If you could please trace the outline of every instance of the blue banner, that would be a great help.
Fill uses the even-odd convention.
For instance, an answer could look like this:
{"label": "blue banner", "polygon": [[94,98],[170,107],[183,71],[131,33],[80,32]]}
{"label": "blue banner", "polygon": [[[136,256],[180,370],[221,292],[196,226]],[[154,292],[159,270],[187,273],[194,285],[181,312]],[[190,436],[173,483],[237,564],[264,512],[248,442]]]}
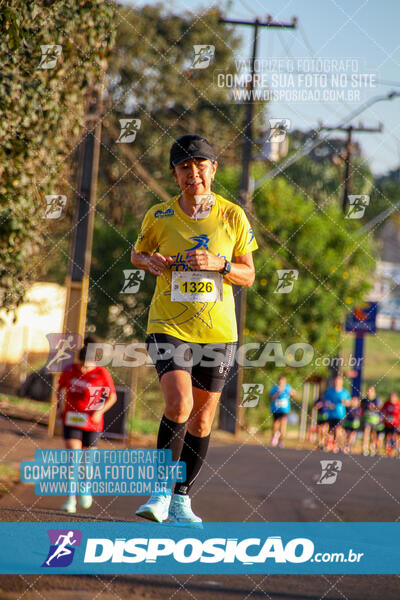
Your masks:
{"label": "blue banner", "polygon": [[97,574],[267,574],[400,574],[400,523],[204,523],[200,528],[186,525],[127,522],[123,523],[54,522],[50,523],[0,523],[1,543],[0,550],[0,574],[48,574],[52,573]]}
{"label": "blue banner", "polygon": [[365,302],[362,306],[356,307],[353,312],[346,317],[345,329],[348,332],[376,334],[376,320],[378,305],[376,302]]}

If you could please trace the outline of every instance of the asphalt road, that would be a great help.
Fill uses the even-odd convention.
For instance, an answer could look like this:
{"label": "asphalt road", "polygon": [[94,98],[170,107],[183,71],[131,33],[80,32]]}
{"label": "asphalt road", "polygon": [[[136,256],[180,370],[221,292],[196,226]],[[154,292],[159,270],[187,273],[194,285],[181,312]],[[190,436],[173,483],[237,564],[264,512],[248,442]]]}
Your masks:
{"label": "asphalt road", "polygon": [[[206,464],[193,491],[193,509],[206,521],[397,521],[400,514],[400,460],[377,457],[330,455],[317,451],[312,452],[270,448],[259,445],[219,445],[211,445]],[[56,592],[57,599],[108,600],[128,599],[193,600],[214,599],[215,595],[225,600],[246,600],[252,598],[295,600],[334,599],[341,600],[400,599],[400,576],[252,575],[217,575],[101,576],[18,575],[14,576],[0,576],[0,599],[53,600]],[[60,497],[35,497],[32,485],[17,484],[13,491],[0,500],[0,521],[63,521],[66,517],[59,511]],[[1,460],[32,460],[35,447],[56,447],[60,440],[47,441],[44,428],[20,422],[16,428],[9,420],[0,420]],[[90,516],[97,520],[111,519],[134,520],[136,507],[144,500],[140,497],[97,497],[93,507],[85,513],[85,521]],[[335,458],[343,463],[335,483],[331,485],[316,484],[321,475],[320,459]],[[80,521],[78,516],[68,520]]]}

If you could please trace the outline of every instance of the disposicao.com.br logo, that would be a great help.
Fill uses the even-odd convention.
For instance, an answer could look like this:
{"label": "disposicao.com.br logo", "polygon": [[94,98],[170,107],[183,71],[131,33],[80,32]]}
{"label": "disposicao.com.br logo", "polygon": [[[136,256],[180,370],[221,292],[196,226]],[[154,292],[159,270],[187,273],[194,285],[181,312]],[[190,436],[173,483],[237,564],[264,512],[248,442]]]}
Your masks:
{"label": "disposicao.com.br logo", "polygon": [[364,553],[356,553],[351,549],[347,552],[324,553],[316,552],[313,541],[307,538],[294,538],[284,543],[281,536],[270,536],[265,539],[259,538],[247,538],[240,540],[236,538],[210,538],[202,540],[197,538],[191,537],[176,540],[169,538],[120,538],[116,539],[100,538],[91,538],[87,540],[84,558],[84,563],[155,563],[167,558],[172,559],[177,563],[183,564],[208,563],[241,563],[245,565],[261,564],[270,561],[277,563],[291,563],[295,564],[309,562],[335,563],[340,562],[359,562]]}

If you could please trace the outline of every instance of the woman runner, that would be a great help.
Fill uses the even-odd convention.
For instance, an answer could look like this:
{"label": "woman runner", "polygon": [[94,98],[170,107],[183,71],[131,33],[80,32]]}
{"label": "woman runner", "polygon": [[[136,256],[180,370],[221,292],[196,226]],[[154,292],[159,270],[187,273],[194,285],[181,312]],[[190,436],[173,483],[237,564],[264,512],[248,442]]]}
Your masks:
{"label": "woman runner", "polygon": [[209,443],[211,427],[218,402],[230,368],[235,358],[237,331],[232,284],[249,287],[253,284],[255,276],[252,253],[258,247],[243,208],[210,191],[217,167],[216,157],[209,141],[198,135],[189,134],[181,137],[173,143],[170,153],[170,170],[181,192],[169,201],[152,206],[145,215],[139,236],[132,253],[132,264],[157,276],[156,286],[149,312],[146,344],[157,371],[165,401],[165,409],[158,432],[157,449],[171,449],[173,461],[179,460],[186,463],[186,481],[176,483],[173,494],[154,495],[136,511],[137,515],[155,521],[184,522],[201,522],[201,518],[193,514],[189,493],[205,459]]}

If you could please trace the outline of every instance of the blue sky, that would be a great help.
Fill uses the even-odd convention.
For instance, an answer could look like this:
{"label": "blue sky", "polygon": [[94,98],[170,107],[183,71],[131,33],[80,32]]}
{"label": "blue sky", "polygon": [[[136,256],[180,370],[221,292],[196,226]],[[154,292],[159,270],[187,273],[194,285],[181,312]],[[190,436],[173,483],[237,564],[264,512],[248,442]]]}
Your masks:
{"label": "blue sky", "polygon": [[[258,57],[263,59],[274,58],[324,58],[328,59],[351,58],[357,60],[358,72],[372,74],[375,78],[375,88],[360,89],[360,100],[353,102],[334,101],[270,102],[268,117],[291,118],[292,128],[308,129],[317,125],[319,120],[329,125],[335,125],[359,105],[370,98],[386,94],[392,90],[400,91],[400,2],[395,0],[281,0],[234,0],[224,12],[226,17],[236,19],[264,18],[270,13],[275,21],[290,21],[293,16],[298,17],[298,30],[289,30],[260,29]],[[400,97],[391,101],[378,103],[365,111],[354,123],[362,121],[365,126],[377,126],[379,122],[383,122],[384,132],[376,134],[363,133],[353,136],[361,145],[374,173],[379,174],[400,165]],[[197,13],[213,6],[223,6],[220,2],[170,0],[168,5],[173,13],[188,10]],[[251,50],[251,27],[236,27],[244,42],[239,58],[249,58]],[[154,2],[127,2],[122,3],[138,6]]]}

